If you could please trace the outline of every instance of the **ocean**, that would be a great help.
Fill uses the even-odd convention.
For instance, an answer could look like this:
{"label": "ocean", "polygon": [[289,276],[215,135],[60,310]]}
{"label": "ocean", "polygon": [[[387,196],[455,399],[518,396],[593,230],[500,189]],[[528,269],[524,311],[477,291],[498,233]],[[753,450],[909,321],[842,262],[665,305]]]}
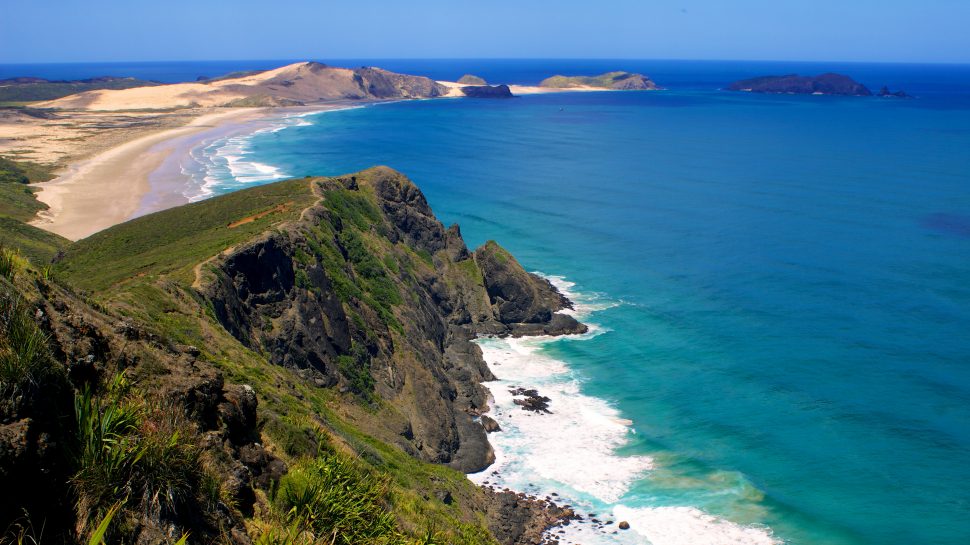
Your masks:
{"label": "ocean", "polygon": [[[587,518],[557,533],[563,543],[684,545],[757,544],[958,544],[970,542],[970,66],[932,65],[646,61],[373,60],[332,64],[369,64],[448,80],[469,72],[502,83],[534,83],[553,73],[588,74],[621,69],[648,74],[667,91],[538,94],[504,101],[457,99],[398,102],[282,119],[270,129],[204,143],[184,167],[197,180],[187,197],[197,199],[285,177],[341,174],[384,163],[414,179],[444,223],[458,222],[470,246],[495,238],[528,269],[547,276],[576,301],[575,313],[592,327],[589,334],[574,338],[482,339],[481,346],[495,373],[493,414],[504,430],[491,436],[499,461],[473,480],[545,496],[555,493]],[[916,96],[911,100],[736,94],[719,90],[734,79],[764,74],[843,72],[876,90],[885,84]],[[511,387],[535,388],[551,399],[550,414],[528,414],[512,404]],[[170,74],[202,74],[200,64],[164,68]]]}

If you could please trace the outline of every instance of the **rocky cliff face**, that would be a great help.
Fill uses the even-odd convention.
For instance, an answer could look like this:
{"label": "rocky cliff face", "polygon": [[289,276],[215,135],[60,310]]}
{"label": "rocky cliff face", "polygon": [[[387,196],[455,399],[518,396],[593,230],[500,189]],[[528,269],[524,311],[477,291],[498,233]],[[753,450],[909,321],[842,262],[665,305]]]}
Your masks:
{"label": "rocky cliff face", "polygon": [[827,73],[816,76],[800,76],[795,74],[780,76],[768,76],[737,81],[729,85],[727,89],[733,91],[739,91],[780,94],[811,94],[857,96],[871,96],[871,91],[863,85],[856,82],[851,78],[842,74]]}
{"label": "rocky cliff face", "polygon": [[391,404],[399,416],[373,423],[376,434],[424,460],[450,465],[465,472],[481,470],[493,461],[483,426],[475,420],[487,407],[486,392],[479,383],[492,378],[478,348],[470,340],[477,334],[556,334],[585,332],[585,327],[560,312],[571,304],[545,280],[527,272],[503,249],[492,241],[473,253],[467,250],[457,226],[447,229],[435,218],[422,193],[404,176],[383,167],[316,183],[322,201],[304,212],[302,220],[285,232],[273,232],[220,258],[202,289],[220,323],[242,343],[269,356],[271,363],[303,371],[308,379],[321,386],[334,386]]}
{"label": "rocky cliff face", "polygon": [[[459,473],[417,460],[444,464],[465,472],[485,468],[493,457],[480,419],[488,401],[481,382],[492,378],[473,337],[484,334],[507,335],[581,333],[587,328],[561,312],[571,304],[546,281],[525,271],[510,254],[493,241],[470,253],[457,226],[446,228],[435,217],[422,193],[403,175],[382,167],[347,176],[288,181],[206,201],[180,213],[177,208],[107,230],[93,243],[70,246],[55,281],[34,268],[0,277],[0,400],[0,488],[22,492],[0,498],[0,527],[9,528],[26,511],[67,543],[80,540],[119,497],[125,501],[112,541],[162,545],[189,531],[199,542],[270,543],[291,523],[275,487],[312,464],[340,458],[367,466],[360,471],[393,489],[394,499],[378,506],[394,514],[400,531],[415,536],[427,524],[446,520],[448,536],[464,535],[466,543],[539,544],[543,528],[572,516],[570,510],[508,492],[479,489]],[[130,472],[81,482],[101,465],[81,458],[74,409],[93,390],[97,407],[137,407],[138,422],[108,443],[152,446],[180,459],[132,457]],[[70,285],[80,275],[104,275],[103,249],[121,248],[112,260],[133,259],[124,271],[82,293]],[[183,234],[155,228],[187,214],[209,217]],[[186,259],[186,251],[214,224],[220,241]],[[32,358],[30,373],[9,380],[11,354]],[[241,214],[249,227],[274,211],[283,218],[233,238]],[[135,389],[120,398],[113,392],[112,377],[124,375]],[[145,475],[177,477],[163,495]],[[96,273],[78,272],[89,251],[97,257]],[[141,255],[153,263],[168,259],[168,265],[145,275]],[[272,197],[266,207],[253,216],[252,202]]]}

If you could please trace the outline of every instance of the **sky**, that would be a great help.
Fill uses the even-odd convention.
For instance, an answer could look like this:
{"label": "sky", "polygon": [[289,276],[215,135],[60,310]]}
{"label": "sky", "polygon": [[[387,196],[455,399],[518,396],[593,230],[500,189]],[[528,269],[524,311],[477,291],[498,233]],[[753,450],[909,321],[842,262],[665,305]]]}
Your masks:
{"label": "sky", "polygon": [[970,0],[378,0],[354,1],[309,0],[0,0],[0,63],[337,58],[600,58],[913,62],[970,63]]}

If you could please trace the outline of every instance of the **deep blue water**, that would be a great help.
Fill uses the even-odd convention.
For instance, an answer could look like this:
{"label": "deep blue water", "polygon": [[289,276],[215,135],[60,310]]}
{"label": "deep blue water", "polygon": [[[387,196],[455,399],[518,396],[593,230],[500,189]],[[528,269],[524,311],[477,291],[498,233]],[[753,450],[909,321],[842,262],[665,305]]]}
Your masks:
{"label": "deep blue water", "polygon": [[[790,543],[956,544],[970,541],[970,93],[970,74],[965,67],[863,66],[852,73],[869,84],[898,86],[922,97],[910,101],[821,97],[777,97],[728,94],[702,84],[752,74],[750,65],[684,63],[649,72],[671,92],[560,94],[493,102],[465,100],[400,103],[319,115],[313,124],[255,137],[251,157],[293,175],[342,173],[384,163],[407,173],[422,187],[440,218],[459,223],[471,245],[497,238],[530,268],[575,281],[575,289],[623,303],[588,318],[610,331],[589,340],[552,342],[544,349],[578,373],[584,393],[610,401],[637,429],[624,452],[652,455],[659,467],[634,483],[622,502],[626,505],[692,505],[739,522],[764,524]],[[487,63],[470,70],[500,82],[501,68]],[[515,67],[515,74],[538,74],[540,66]],[[598,72],[603,65],[571,71]]]}
{"label": "deep blue water", "polygon": [[[617,456],[649,456],[655,469],[627,476],[620,498],[596,497],[565,481],[556,485],[581,506],[636,509],[670,533],[654,537],[656,544],[754,543],[677,519],[683,511],[647,511],[662,506],[692,507],[740,524],[770,528],[776,538],[795,544],[957,544],[970,542],[970,66],[951,66],[643,61],[478,61],[366,61],[392,69],[450,79],[470,71],[493,81],[532,83],[552,73],[596,73],[611,69],[641,70],[671,90],[661,92],[563,93],[501,101],[443,100],[387,104],[312,116],[310,124],[258,134],[233,152],[241,161],[261,162],[292,176],[339,174],[382,163],[402,171],[419,184],[442,221],[459,223],[470,246],[496,238],[530,269],[564,277],[583,298],[602,304],[586,318],[600,329],[591,339],[547,342],[532,356],[563,361],[584,395],[604,400],[634,424]],[[914,100],[746,95],[716,90],[733,79],[770,73],[831,71],[846,72],[871,87],[889,85],[920,96]],[[239,186],[224,178],[223,192]],[[180,72],[198,75],[199,65]]]}

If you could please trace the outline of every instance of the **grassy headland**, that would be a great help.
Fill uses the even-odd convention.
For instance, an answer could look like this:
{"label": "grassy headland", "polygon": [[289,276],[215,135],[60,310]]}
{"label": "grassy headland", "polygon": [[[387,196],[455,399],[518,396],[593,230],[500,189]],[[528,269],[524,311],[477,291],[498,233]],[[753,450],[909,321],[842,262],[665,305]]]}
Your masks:
{"label": "grassy headland", "polygon": [[[258,544],[372,543],[391,544],[444,543],[479,544],[533,542],[545,527],[570,513],[538,502],[475,487],[460,471],[487,465],[490,453],[482,426],[471,418],[486,407],[485,391],[477,383],[489,376],[479,351],[466,340],[476,332],[507,332],[519,326],[550,327],[549,314],[563,304],[549,285],[525,272],[507,252],[493,242],[475,254],[466,249],[456,228],[445,229],[434,217],[418,189],[399,173],[380,168],[338,178],[302,178],[259,187],[138,218],[70,245],[54,269],[41,269],[6,249],[0,262],[0,379],[0,437],[48,438],[41,444],[31,438],[20,450],[0,448],[0,485],[25,492],[0,503],[0,521],[15,541],[46,523],[46,536],[72,543],[95,536],[101,527],[111,542],[171,543],[188,534],[188,543],[226,543],[249,539]],[[491,294],[521,293],[512,304]],[[562,332],[580,327],[566,319]]]}

